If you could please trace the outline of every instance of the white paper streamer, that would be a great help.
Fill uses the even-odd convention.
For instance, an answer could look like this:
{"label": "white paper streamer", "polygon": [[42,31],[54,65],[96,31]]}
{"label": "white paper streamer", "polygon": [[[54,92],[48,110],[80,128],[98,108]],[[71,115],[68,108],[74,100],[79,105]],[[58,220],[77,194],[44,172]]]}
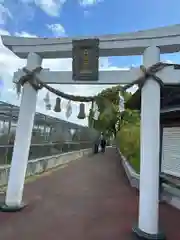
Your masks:
{"label": "white paper streamer", "polygon": [[100,113],[97,109],[94,113],[94,117],[93,118],[94,120],[98,120]]}
{"label": "white paper streamer", "polygon": [[44,100],[44,101],[46,105],[46,110],[51,110],[50,98],[49,93],[50,92],[47,92],[45,97]]}
{"label": "white paper streamer", "polygon": [[66,117],[67,119],[71,116],[72,112],[72,110],[71,101],[68,101],[68,103],[66,107]]}

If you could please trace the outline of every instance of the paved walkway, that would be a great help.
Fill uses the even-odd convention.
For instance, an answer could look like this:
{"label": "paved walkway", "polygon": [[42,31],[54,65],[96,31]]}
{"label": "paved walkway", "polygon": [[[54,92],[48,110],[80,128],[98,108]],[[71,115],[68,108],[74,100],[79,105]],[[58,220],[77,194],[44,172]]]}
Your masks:
{"label": "paved walkway", "polygon": [[[119,158],[114,149],[109,149],[103,157],[102,153],[92,157],[89,157],[70,163],[69,166],[54,172],[50,175],[48,175],[26,185],[25,188],[25,199],[30,204],[22,212],[16,213],[0,213],[0,239],[5,240],[85,240],[132,240],[131,227],[137,220],[137,215],[138,197],[136,191],[129,186],[124,172],[121,168],[117,169]],[[161,224],[166,233],[168,240],[173,240],[180,239],[180,211],[177,210],[167,205],[162,205],[160,211],[160,216]]]}

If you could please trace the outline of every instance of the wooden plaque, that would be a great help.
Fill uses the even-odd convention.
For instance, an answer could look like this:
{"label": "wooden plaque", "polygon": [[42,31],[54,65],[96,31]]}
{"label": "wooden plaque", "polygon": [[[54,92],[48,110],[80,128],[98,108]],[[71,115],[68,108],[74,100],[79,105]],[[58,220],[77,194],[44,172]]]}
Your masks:
{"label": "wooden plaque", "polygon": [[73,58],[72,65],[72,70],[73,74],[72,76],[73,80],[78,81],[76,80],[85,81],[98,81],[99,75],[99,39],[85,39],[81,40],[73,40],[72,43],[73,47],[72,52],[72,60]]}

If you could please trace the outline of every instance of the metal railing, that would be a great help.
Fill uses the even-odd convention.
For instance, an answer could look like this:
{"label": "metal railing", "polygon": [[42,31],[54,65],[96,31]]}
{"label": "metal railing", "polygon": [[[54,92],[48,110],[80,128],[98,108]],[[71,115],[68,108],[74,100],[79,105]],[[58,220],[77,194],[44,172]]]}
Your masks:
{"label": "metal railing", "polygon": [[[30,147],[29,156],[29,160],[30,160],[38,158],[45,157],[58,154],[63,153],[80,150],[83,149],[92,148],[93,144],[93,143],[88,141],[74,142],[70,142],[66,141],[66,142],[43,143],[37,144],[32,144]],[[13,150],[13,145],[0,145],[0,165],[4,165],[9,164],[11,163]]]}

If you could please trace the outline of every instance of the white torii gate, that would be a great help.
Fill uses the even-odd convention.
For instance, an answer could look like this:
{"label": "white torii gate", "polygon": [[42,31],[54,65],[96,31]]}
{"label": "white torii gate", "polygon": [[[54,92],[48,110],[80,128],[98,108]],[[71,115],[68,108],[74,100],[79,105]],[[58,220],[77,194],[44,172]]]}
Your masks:
{"label": "white torii gate", "polygon": [[[141,104],[141,160],[140,183],[139,214],[138,226],[133,229],[138,236],[143,236],[143,239],[164,239],[160,233],[158,228],[159,204],[159,167],[160,131],[160,87],[158,83],[151,79],[142,87]],[[160,53],[170,53],[180,51],[180,25],[174,26],[166,27],[126,34],[99,37],[100,43],[100,56],[115,56],[138,55],[143,55],[143,63],[146,68],[160,61]],[[33,123],[36,107],[37,93],[28,82],[23,87],[18,123],[17,127],[12,160],[5,203],[7,208],[21,208],[25,176],[27,166]],[[61,39],[59,38],[24,38],[18,37],[2,36],[3,44],[21,58],[27,58],[27,64],[26,68],[30,71],[40,66],[43,58],[63,58],[72,57],[72,39],[66,38]],[[127,71],[100,71],[99,76],[99,81],[72,81],[72,72],[64,71],[49,71],[49,69],[43,69],[38,75],[40,80],[50,84],[128,84],[143,75],[139,68],[134,68]],[[156,75],[162,79],[165,84],[180,84],[180,73],[171,66],[170,66],[158,72]],[[18,81],[24,74],[23,70],[18,70],[14,75],[14,81]]]}

